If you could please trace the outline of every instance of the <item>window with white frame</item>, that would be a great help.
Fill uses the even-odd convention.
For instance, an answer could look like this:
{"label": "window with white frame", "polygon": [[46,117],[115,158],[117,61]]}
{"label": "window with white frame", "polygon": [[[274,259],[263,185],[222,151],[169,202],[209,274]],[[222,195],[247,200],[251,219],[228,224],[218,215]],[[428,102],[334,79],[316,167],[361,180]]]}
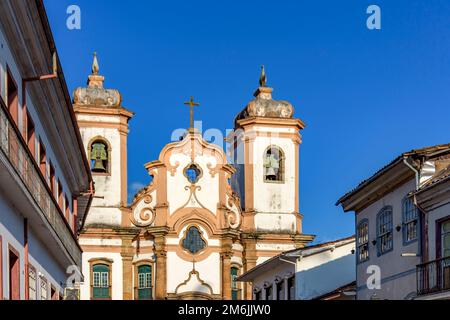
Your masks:
{"label": "window with white frame", "polygon": [[41,300],[48,300],[48,284],[46,279],[42,277],[40,279],[40,286]]}
{"label": "window with white frame", "polygon": [[368,234],[369,229],[368,220],[364,220],[359,223],[357,230],[357,254],[358,262],[363,262],[369,259],[369,232]]}
{"label": "window with white frame", "polygon": [[404,243],[406,244],[415,240],[418,238],[418,211],[411,198],[406,198],[403,202],[402,208],[403,224],[403,235]]}
{"label": "window with white frame", "polygon": [[111,297],[110,290],[110,285],[109,281],[110,277],[110,266],[103,264],[97,264],[93,266],[92,274],[93,278],[92,286],[93,288],[93,299],[108,299]]}
{"label": "window with white frame", "polygon": [[377,233],[378,241],[377,239],[378,249],[378,254],[380,255],[388,252],[393,249],[393,215],[392,208],[393,207],[389,206],[384,208],[378,213],[377,220],[377,226],[378,228]]}
{"label": "window with white frame", "polygon": [[37,284],[36,271],[33,267],[29,266],[28,278],[29,294],[29,300],[36,300],[37,298]]}

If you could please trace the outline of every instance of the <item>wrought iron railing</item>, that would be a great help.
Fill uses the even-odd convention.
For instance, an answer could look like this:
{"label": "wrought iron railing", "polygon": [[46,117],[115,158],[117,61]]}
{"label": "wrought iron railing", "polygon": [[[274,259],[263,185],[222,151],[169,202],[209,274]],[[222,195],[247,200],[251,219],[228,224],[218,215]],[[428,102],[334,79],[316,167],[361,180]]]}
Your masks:
{"label": "wrought iron railing", "polygon": [[428,262],[417,266],[417,283],[418,295],[422,295],[440,292],[450,290],[450,257],[443,258]]}
{"label": "wrought iron railing", "polygon": [[19,131],[2,99],[0,97],[0,149],[10,162],[15,171],[21,179],[26,188],[49,223],[61,241],[63,245],[76,264],[80,265],[81,261],[81,250],[72,231],[56,201],[44,177],[40,171],[39,167]]}

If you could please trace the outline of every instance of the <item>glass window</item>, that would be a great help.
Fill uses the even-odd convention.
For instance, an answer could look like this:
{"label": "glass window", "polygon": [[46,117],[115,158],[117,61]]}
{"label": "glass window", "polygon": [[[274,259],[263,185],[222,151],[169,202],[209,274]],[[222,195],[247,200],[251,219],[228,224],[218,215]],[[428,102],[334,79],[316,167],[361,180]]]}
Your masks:
{"label": "glass window", "polygon": [[443,258],[450,257],[450,220],[443,223],[442,224],[441,230],[442,244],[442,256]]}
{"label": "glass window", "polygon": [[418,211],[412,200],[413,199],[408,198],[403,201],[403,205],[402,209],[403,213],[403,235],[404,243],[408,243],[417,239],[418,235]]}
{"label": "glass window", "polygon": [[41,296],[41,300],[48,300],[48,287],[47,280],[45,278],[41,278],[40,280]]}
{"label": "glass window", "polygon": [[189,251],[190,253],[195,254],[202,250],[206,247],[206,242],[202,239],[201,234],[198,228],[193,226],[188,229],[185,239],[182,242],[182,244],[183,248]]}
{"label": "glass window", "polygon": [[110,298],[110,293],[109,274],[110,270],[108,265],[101,264],[93,265],[93,299],[106,299]]}
{"label": "glass window", "polygon": [[378,239],[377,243],[378,245],[378,253],[383,254],[389,251],[393,248],[393,224],[392,207],[387,207],[382,209],[378,215],[378,233],[377,231]]}
{"label": "glass window", "polygon": [[232,296],[232,300],[238,300],[239,298],[239,289],[237,280],[239,271],[239,269],[235,267],[232,267],[231,270],[231,278]]}
{"label": "glass window", "polygon": [[36,300],[37,298],[37,285],[36,270],[32,267],[30,265],[29,270],[28,280],[29,290],[29,300]]}
{"label": "glass window", "polygon": [[264,156],[264,163],[263,161],[264,169],[264,182],[282,182],[284,179],[284,157],[283,153],[281,149],[277,147],[270,147],[266,152]]}
{"label": "glass window", "polygon": [[360,223],[357,230],[357,254],[358,262],[362,262],[368,260],[369,258],[369,241],[368,228],[368,224],[367,220],[361,222]]}
{"label": "glass window", "polygon": [[143,265],[138,267],[138,299],[141,300],[151,300],[152,298],[152,267],[149,265]]}

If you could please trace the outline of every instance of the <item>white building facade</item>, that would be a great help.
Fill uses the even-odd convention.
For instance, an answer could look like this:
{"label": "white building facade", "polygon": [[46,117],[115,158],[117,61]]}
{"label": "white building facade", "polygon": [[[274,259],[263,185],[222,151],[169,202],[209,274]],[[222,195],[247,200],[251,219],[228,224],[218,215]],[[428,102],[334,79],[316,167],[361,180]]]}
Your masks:
{"label": "white building facade", "polygon": [[260,264],[237,279],[241,281],[251,283],[254,300],[309,300],[318,299],[353,300],[355,296],[354,286],[356,278],[355,267],[355,237],[347,238],[289,251],[280,254]]}
{"label": "white building facade", "polygon": [[81,249],[77,242],[78,227],[82,222],[89,206],[91,177],[63,74],[55,53],[55,47],[43,5],[41,1],[5,1],[0,2],[0,214],[0,299],[17,300],[39,300],[62,299],[69,276],[81,269]]}
{"label": "white building facade", "polygon": [[81,299],[145,300],[150,299],[252,299],[251,287],[235,282],[237,276],[275,255],[286,250],[302,247],[315,237],[302,233],[302,216],[298,210],[298,151],[301,141],[299,131],[305,126],[301,120],[293,118],[293,106],[286,102],[273,100],[271,96],[272,89],[267,87],[263,80],[253,99],[236,118],[236,132],[228,138],[232,146],[234,163],[229,163],[223,149],[207,142],[195,128],[189,128],[180,140],[168,144],[162,149],[158,159],[144,165],[151,178],[151,183],[137,193],[131,204],[127,204],[127,149],[128,123],[134,114],[123,106],[119,91],[104,88],[104,79],[99,73],[98,61],[95,57],[87,88],[79,88],[74,93],[74,106],[86,150],[90,160],[96,194],[79,240],[83,250],[83,273],[86,279],[81,287]]}
{"label": "white building facade", "polygon": [[412,195],[429,181],[449,161],[450,145],[441,145],[405,152],[370,178],[361,183],[358,187],[345,195],[337,203],[342,204],[344,211],[355,211],[356,230],[357,298],[361,300],[379,299],[400,300],[414,299],[418,294],[417,281],[417,266],[426,260],[425,252],[426,236],[430,231],[425,214],[420,208]]}

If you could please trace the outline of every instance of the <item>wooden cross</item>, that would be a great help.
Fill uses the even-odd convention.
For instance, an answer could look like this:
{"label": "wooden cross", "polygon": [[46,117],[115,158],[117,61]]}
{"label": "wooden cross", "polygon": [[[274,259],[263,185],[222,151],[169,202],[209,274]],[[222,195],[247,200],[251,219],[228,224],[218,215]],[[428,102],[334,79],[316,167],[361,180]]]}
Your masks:
{"label": "wooden cross", "polygon": [[189,103],[188,101],[183,104],[191,106],[190,107],[190,129],[193,129],[194,127],[194,106],[200,106],[200,104],[195,102],[194,103],[194,99],[191,95]]}

